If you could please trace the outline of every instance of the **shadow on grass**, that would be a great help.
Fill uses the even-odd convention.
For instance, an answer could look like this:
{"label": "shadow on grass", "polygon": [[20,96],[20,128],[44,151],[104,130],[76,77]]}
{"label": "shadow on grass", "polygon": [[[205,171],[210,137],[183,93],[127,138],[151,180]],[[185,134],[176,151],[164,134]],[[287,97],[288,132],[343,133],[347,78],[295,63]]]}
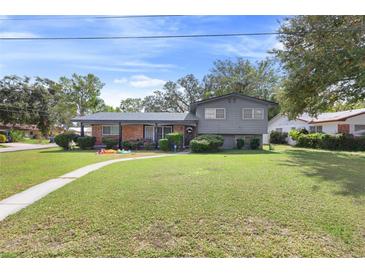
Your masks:
{"label": "shadow on grass", "polygon": [[[333,182],[340,185],[342,189],[341,191],[337,191],[336,194],[347,196],[362,197],[365,193],[365,154],[354,154],[341,152],[317,151],[295,149],[286,151],[286,153],[289,157],[289,161],[285,161],[282,165],[293,167],[306,167],[302,172],[306,175],[324,180]],[[320,185],[313,186],[313,190],[319,189]]]}
{"label": "shadow on grass", "polygon": [[277,154],[281,153],[277,151],[263,150],[248,150],[230,149],[223,149],[216,152],[211,152],[191,153],[190,155],[233,155],[245,155],[268,154]]}

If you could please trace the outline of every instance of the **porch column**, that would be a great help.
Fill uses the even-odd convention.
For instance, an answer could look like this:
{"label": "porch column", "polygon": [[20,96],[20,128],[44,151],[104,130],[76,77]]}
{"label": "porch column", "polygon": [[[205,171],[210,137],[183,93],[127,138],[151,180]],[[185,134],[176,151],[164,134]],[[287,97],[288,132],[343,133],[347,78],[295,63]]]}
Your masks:
{"label": "porch column", "polygon": [[118,125],[119,125],[118,129],[119,129],[118,145],[119,149],[123,148],[122,147],[122,133],[121,122],[120,121]]}
{"label": "porch column", "polygon": [[81,121],[81,128],[80,133],[81,137],[84,137],[84,125]]}
{"label": "porch column", "polygon": [[156,144],[156,150],[158,147],[157,132],[157,128],[158,124],[156,122],[154,125],[154,140]]}

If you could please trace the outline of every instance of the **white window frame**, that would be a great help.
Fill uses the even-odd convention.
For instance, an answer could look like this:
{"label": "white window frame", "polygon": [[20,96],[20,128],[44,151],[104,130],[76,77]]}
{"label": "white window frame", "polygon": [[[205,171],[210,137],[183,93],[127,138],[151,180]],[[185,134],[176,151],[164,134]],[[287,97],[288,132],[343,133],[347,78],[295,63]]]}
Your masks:
{"label": "white window frame", "polygon": [[[205,120],[225,120],[226,118],[226,109],[224,108],[209,108],[205,108],[204,115]],[[224,117],[222,118],[217,118],[217,110],[219,109],[219,110],[223,109],[224,111]],[[209,117],[207,117],[207,111],[212,111],[213,109],[215,113],[215,117],[213,119],[213,116]]]}
{"label": "white window frame", "polygon": [[[152,141],[155,142],[156,136],[156,127],[151,125],[145,125],[144,128],[144,138],[147,139],[151,140],[152,139],[146,138],[146,128],[148,127],[153,129],[153,136]],[[173,130],[173,126],[171,125],[167,125],[165,126],[156,126],[162,128],[162,138],[165,138],[165,130],[163,129],[168,128],[172,129],[171,130],[171,133],[175,132]]]}
{"label": "white window frame", "polygon": [[[264,108],[242,108],[242,120],[264,120],[265,113]],[[251,112],[251,118],[246,118],[245,119],[244,114],[246,110],[250,110]],[[256,110],[260,110],[262,114],[260,118],[255,118],[255,112]]]}
{"label": "white window frame", "polygon": [[[118,136],[119,134],[119,125],[103,125],[102,128],[102,136]],[[105,127],[109,127],[111,128],[110,130],[110,134],[104,134],[104,129]],[[112,130],[113,127],[116,127],[117,129],[117,133],[113,133]]]}
{"label": "white window frame", "polygon": [[[354,132],[362,131],[365,130],[365,129],[365,124],[354,124]],[[360,129],[357,129],[357,127],[360,127]],[[362,128],[363,126],[364,128]]]}
{"label": "white window frame", "polygon": [[145,125],[144,128],[144,137],[145,139],[149,139],[150,138],[146,138],[146,128],[152,128],[152,139],[151,139],[154,143],[155,135],[155,127],[150,125]]}

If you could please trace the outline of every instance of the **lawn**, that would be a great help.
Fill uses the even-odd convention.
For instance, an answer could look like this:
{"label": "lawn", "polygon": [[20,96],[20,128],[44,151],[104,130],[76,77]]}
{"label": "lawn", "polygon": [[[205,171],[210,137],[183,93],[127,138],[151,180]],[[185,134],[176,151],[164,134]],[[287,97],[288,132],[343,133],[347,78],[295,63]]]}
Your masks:
{"label": "lawn", "polygon": [[[130,154],[120,155],[96,155],[95,151],[76,151],[68,152],[58,148],[54,148],[50,149],[35,150],[1,153],[0,156],[0,165],[1,169],[0,176],[0,200],[34,185],[45,181],[49,179],[55,178],[73,170],[84,166],[90,164],[102,161],[124,157],[130,157]],[[140,153],[132,155],[142,156],[147,154],[146,153]]]}
{"label": "lawn", "polygon": [[22,142],[20,143],[35,144],[50,144],[50,141],[47,139],[37,139],[25,138],[19,142]]}
{"label": "lawn", "polygon": [[365,153],[355,153],[319,151],[276,146],[275,151],[253,151],[245,152],[229,151],[216,154],[194,154],[119,163],[114,164],[89,174],[58,190],[24,210],[9,217],[0,224],[0,256],[9,257],[222,257],[365,257]]}

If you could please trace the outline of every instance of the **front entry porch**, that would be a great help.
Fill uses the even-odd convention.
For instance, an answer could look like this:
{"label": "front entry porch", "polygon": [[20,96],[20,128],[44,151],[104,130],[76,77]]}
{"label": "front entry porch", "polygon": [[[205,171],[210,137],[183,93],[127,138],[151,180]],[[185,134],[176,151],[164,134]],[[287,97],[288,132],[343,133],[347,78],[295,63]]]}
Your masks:
{"label": "front entry porch", "polygon": [[[195,137],[196,133],[196,125],[173,124],[169,123],[147,123],[135,124],[119,122],[118,123],[98,124],[91,124],[92,130],[92,134],[96,139],[96,145],[99,146],[103,145],[103,138],[110,138],[118,140],[118,147],[122,149],[122,143],[125,141],[140,141],[153,143],[157,148],[159,140],[165,137],[168,133],[177,132],[181,133],[183,136],[183,145],[188,146],[191,139]],[[80,133],[83,133],[82,129]],[[80,126],[83,127],[84,125]]]}

